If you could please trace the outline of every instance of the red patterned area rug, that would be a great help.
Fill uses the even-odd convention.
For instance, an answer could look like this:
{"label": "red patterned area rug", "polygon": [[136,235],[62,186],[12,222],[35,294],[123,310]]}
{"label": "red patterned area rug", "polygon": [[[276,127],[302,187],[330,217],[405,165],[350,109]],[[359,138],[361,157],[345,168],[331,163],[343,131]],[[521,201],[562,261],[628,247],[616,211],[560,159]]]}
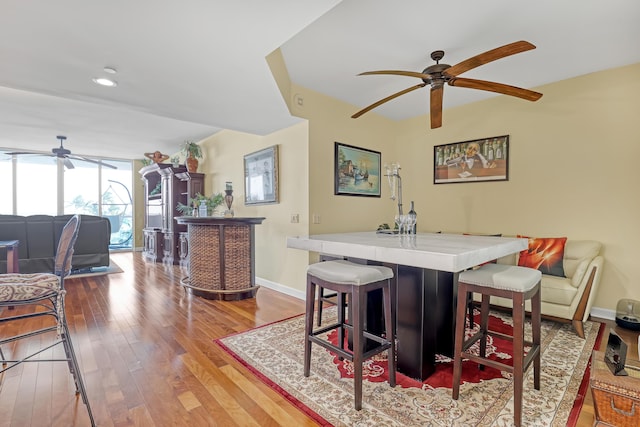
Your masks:
{"label": "red patterned area rug", "polygon": [[[463,362],[463,380],[458,401],[451,399],[452,364],[450,359],[443,357],[438,358],[437,371],[423,382],[398,374],[396,388],[389,387],[386,369],[386,352],[367,362],[364,370],[366,377],[363,386],[363,409],[356,412],[353,406],[353,383],[351,362],[342,361],[320,346],[312,346],[311,377],[303,377],[303,341],[304,316],[298,316],[217,340],[219,345],[251,370],[262,380],[300,408],[321,425],[346,426],[511,426],[513,421],[513,388],[510,374],[489,368],[479,371],[476,364]],[[590,355],[593,349],[599,342],[602,329],[600,323],[586,322],[584,326],[586,339],[580,339],[569,324],[542,321],[542,367],[540,392],[533,388],[532,367],[528,370],[525,378],[523,412],[523,426],[575,426],[587,387]],[[491,341],[487,350],[491,357],[509,361],[510,343],[496,339]],[[493,312],[490,318],[490,328],[508,331],[512,328],[511,318],[507,313]],[[322,312],[326,323],[335,320],[335,306]],[[335,342],[335,331],[327,337]]]}

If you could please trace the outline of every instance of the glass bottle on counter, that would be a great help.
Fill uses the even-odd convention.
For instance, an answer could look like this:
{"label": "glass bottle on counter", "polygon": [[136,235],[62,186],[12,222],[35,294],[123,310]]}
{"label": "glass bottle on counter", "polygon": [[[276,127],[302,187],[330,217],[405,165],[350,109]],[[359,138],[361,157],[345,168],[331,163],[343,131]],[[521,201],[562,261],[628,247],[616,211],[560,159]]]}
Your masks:
{"label": "glass bottle on counter", "polygon": [[414,209],[414,201],[410,201],[410,210],[408,214],[411,218],[412,228],[410,231],[410,233],[415,235],[416,234],[417,224],[417,214]]}

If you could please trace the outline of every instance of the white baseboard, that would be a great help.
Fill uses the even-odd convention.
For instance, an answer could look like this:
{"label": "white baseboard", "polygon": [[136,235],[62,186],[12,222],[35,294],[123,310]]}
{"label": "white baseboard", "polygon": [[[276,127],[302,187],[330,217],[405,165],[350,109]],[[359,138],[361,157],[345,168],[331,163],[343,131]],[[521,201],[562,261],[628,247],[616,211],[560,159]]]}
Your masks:
{"label": "white baseboard", "polygon": [[299,299],[304,301],[306,297],[304,291],[297,290],[287,286],[261,278],[256,276],[255,280],[258,285],[277,291],[282,293]]}
{"label": "white baseboard", "polygon": [[592,307],[590,314],[591,316],[605,319],[610,320],[615,320],[615,316],[616,314],[615,310],[605,309],[604,308]]}

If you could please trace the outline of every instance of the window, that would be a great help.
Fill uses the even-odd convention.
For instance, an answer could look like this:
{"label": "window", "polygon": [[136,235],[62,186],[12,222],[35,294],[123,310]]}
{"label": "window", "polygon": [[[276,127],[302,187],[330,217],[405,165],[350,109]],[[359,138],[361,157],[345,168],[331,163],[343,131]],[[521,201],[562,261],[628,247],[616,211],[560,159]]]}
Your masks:
{"label": "window", "polygon": [[0,214],[12,214],[25,216],[39,214],[53,215],[60,214],[83,214],[103,216],[109,219],[112,227],[111,249],[131,249],[133,244],[133,202],[131,194],[132,178],[132,165],[131,161],[105,160],[109,164],[118,167],[113,169],[91,162],[73,159],[73,169],[66,168],[62,160],[48,155],[30,154],[9,156],[5,154],[11,150],[0,150],[0,198]]}
{"label": "window", "polygon": [[2,183],[0,186],[0,214],[12,214],[14,210],[13,207],[13,190],[14,186],[13,179],[13,169],[12,158],[0,153],[0,183]]}
{"label": "window", "polygon": [[15,214],[25,216],[38,214],[51,215],[56,215],[57,209],[57,159],[47,156],[26,155],[16,156],[16,164],[15,197],[16,209]]}

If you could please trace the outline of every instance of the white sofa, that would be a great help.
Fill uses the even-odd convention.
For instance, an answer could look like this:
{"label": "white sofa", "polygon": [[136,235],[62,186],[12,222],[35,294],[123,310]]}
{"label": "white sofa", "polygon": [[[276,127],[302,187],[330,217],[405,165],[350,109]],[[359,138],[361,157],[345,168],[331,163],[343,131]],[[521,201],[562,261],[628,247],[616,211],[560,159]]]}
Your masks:
{"label": "white sofa", "polygon": [[[541,284],[541,309],[543,316],[558,319],[570,320],[576,332],[580,337],[584,338],[583,322],[587,320],[599,285],[604,260],[600,253],[602,246],[600,242],[584,240],[567,240],[564,248],[563,265],[566,278],[543,274]],[[491,304],[504,307],[511,307],[511,300],[495,297],[491,297]],[[517,254],[499,259],[497,263],[517,265]],[[530,301],[527,301],[527,310],[530,311]],[[475,294],[474,299],[479,301],[479,296]]]}

